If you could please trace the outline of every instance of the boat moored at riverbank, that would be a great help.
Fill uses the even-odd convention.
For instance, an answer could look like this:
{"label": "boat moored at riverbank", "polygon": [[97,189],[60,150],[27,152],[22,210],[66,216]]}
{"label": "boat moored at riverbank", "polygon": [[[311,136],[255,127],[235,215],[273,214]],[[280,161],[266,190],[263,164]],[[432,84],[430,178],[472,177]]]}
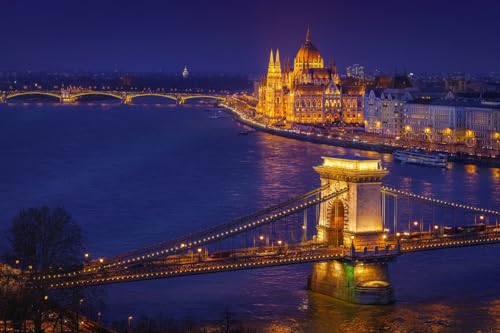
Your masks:
{"label": "boat moored at riverbank", "polygon": [[398,150],[393,153],[394,159],[403,163],[422,165],[426,166],[446,168],[447,166],[448,158],[446,154],[440,153],[428,153],[424,151],[416,149],[412,149],[410,150]]}

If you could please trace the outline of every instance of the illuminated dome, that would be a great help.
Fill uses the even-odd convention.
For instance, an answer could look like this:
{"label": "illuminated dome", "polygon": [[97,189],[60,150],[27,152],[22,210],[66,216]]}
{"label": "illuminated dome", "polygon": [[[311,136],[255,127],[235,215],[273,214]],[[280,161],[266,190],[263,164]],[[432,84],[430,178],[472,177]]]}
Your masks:
{"label": "illuminated dome", "polygon": [[306,42],[304,43],[298,51],[294,60],[294,70],[298,69],[317,68],[324,68],[324,62],[319,51],[312,43],[309,29],[308,29],[306,38]]}

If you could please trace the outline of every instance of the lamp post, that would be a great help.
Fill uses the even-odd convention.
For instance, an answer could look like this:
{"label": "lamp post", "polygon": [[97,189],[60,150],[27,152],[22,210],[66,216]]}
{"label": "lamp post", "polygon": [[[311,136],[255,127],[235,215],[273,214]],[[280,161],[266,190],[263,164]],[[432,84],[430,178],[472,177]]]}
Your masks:
{"label": "lamp post", "polygon": [[[418,221],[414,221],[413,224],[415,227],[418,227],[419,224]],[[411,235],[411,231],[410,229],[410,233]],[[417,231],[418,233],[418,230]]]}
{"label": "lamp post", "polygon": [[134,316],[130,315],[128,317],[128,333],[131,333],[132,332],[131,323],[133,319],[133,317]]}
{"label": "lamp post", "polygon": [[76,331],[77,333],[79,332],[80,324],[79,318],[79,314],[81,311],[82,306],[84,302],[84,300],[82,297],[79,301],[79,308],[76,314],[76,325],[77,323]]}

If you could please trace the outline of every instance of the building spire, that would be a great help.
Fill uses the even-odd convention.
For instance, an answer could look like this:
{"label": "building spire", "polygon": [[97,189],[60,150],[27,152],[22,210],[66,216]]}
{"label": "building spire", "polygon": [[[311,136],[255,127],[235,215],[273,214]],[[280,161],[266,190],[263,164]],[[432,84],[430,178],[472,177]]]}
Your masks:
{"label": "building spire", "polygon": [[271,48],[269,62],[268,70],[273,69],[274,69],[275,64],[274,62],[274,58],[272,49]]}
{"label": "building spire", "polygon": [[308,26],[307,30],[306,39],[306,43],[310,43],[311,42],[310,27]]}
{"label": "building spire", "polygon": [[279,49],[277,49],[276,54],[276,55],[275,65],[279,70],[281,66],[280,64],[280,60]]}

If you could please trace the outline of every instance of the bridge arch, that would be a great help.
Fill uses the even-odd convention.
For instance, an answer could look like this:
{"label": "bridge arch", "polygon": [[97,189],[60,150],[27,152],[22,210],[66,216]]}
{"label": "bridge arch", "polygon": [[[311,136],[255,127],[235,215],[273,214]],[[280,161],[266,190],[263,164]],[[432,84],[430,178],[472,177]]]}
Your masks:
{"label": "bridge arch", "polygon": [[47,96],[53,97],[58,99],[59,100],[61,99],[61,95],[56,93],[37,91],[28,91],[24,92],[7,93],[4,100],[7,100],[21,96]]}
{"label": "bridge arch", "polygon": [[343,245],[343,241],[344,227],[345,225],[347,208],[343,200],[336,198],[330,202],[328,209],[329,215],[328,213],[330,233],[329,237],[331,243],[337,246]]}
{"label": "bridge arch", "polygon": [[122,95],[114,93],[103,92],[99,92],[95,91],[97,92],[85,92],[73,94],[69,94],[71,95],[69,97],[73,99],[77,99],[84,96],[94,95],[101,96],[107,96],[122,100]]}
{"label": "bridge arch", "polygon": [[225,98],[220,96],[206,95],[195,95],[193,96],[179,96],[179,98],[182,102],[180,103],[183,104],[187,101],[197,99],[211,99],[223,102],[223,101],[227,100]]}
{"label": "bridge arch", "polygon": [[195,95],[191,96],[181,96],[180,98],[184,100],[184,101],[196,99],[213,99],[221,101],[225,101],[225,98],[221,96],[205,95]]}
{"label": "bridge arch", "polygon": [[156,93],[137,93],[135,94],[131,94],[127,95],[127,96],[131,102],[132,101],[137,98],[144,97],[159,97],[175,101],[177,101],[177,97],[173,95],[168,94]]}

